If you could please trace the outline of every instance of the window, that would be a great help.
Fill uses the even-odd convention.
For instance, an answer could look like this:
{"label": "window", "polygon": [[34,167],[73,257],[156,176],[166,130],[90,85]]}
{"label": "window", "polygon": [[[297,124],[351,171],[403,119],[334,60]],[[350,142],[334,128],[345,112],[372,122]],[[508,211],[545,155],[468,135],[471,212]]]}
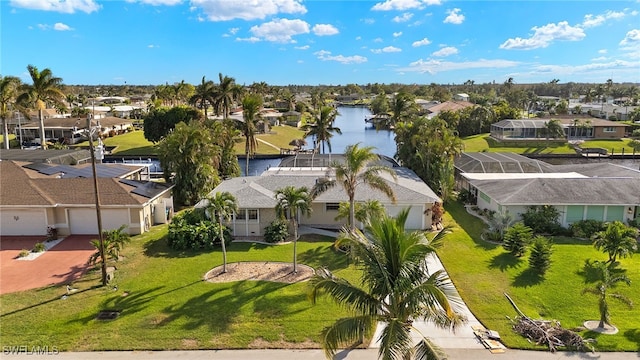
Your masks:
{"label": "window", "polygon": [[603,131],[606,132],[610,132],[608,133],[615,132],[616,132],[616,128],[614,127],[605,127]]}
{"label": "window", "polygon": [[247,210],[241,209],[235,214],[235,219],[238,220],[246,220],[246,211]]}
{"label": "window", "polygon": [[337,211],[339,208],[339,203],[326,203],[325,206],[325,210],[328,211]]}
{"label": "window", "polygon": [[248,219],[251,220],[258,220],[258,210],[256,209],[251,209],[247,210],[248,215]]}

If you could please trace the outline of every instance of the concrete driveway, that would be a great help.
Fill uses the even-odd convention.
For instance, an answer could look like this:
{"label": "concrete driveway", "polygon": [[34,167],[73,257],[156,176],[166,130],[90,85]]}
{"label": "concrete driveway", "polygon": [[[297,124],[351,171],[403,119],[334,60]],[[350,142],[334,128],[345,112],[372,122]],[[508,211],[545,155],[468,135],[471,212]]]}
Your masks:
{"label": "concrete driveway", "polygon": [[96,236],[82,236],[74,235],[66,238],[33,260],[17,260],[18,255],[22,249],[32,249],[35,243],[45,241],[46,237],[26,237],[6,236],[0,237],[0,294],[10,293],[38,288],[56,284],[68,284],[80,277],[89,267],[86,263],[88,259],[95,251],[89,241]]}

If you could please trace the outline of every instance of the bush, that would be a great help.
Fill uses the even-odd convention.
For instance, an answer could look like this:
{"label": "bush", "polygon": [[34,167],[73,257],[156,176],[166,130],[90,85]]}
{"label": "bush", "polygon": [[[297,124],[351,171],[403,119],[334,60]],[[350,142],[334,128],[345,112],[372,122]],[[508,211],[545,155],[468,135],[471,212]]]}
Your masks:
{"label": "bush", "polygon": [[484,233],[484,240],[487,241],[497,243],[501,243],[503,240],[503,235],[498,231],[487,231],[485,232]]}
{"label": "bush", "polygon": [[458,194],[457,200],[463,204],[474,204],[478,201],[477,200],[473,194],[468,190],[466,189],[462,189]]}
{"label": "bush", "polygon": [[276,219],[268,225],[265,229],[264,237],[266,242],[270,243],[274,243],[281,242],[285,241],[288,236],[288,224],[286,220],[280,219]]}
{"label": "bush", "polygon": [[638,229],[640,229],[640,218],[635,218],[637,219],[628,220],[628,224],[630,227],[634,227]]}
{"label": "bush", "polygon": [[43,242],[39,242],[35,244],[32,250],[32,252],[44,252],[46,249],[45,245]]}
{"label": "bush", "polygon": [[532,242],[531,249],[531,253],[529,259],[529,266],[538,273],[542,275],[549,269],[551,264],[552,244],[546,237],[540,236],[536,236]]}
{"label": "bush", "polygon": [[530,206],[524,214],[522,214],[522,218],[525,225],[529,227],[537,234],[550,234],[555,235],[563,231],[559,221],[560,213],[554,206],[548,205],[543,205],[541,206]]}
{"label": "bush", "polygon": [[530,243],[533,236],[533,230],[529,227],[525,225],[521,222],[518,222],[511,227],[507,229],[504,235],[503,248],[512,254],[517,257],[523,256],[526,251],[528,244]]}
{"label": "bush", "polygon": [[569,227],[570,232],[573,237],[590,239],[595,233],[606,230],[606,226],[603,221],[595,220],[582,220],[571,224]]}
{"label": "bush", "polygon": [[22,249],[18,255],[18,258],[22,258],[27,257],[30,253],[30,251],[26,249]]}
{"label": "bush", "polygon": [[[220,231],[218,224],[205,219],[204,210],[198,209],[194,209],[175,216],[169,225],[168,244],[171,248],[178,250],[197,249],[210,249],[220,245],[219,233]],[[223,235],[226,245],[232,241],[231,230],[223,225]]]}

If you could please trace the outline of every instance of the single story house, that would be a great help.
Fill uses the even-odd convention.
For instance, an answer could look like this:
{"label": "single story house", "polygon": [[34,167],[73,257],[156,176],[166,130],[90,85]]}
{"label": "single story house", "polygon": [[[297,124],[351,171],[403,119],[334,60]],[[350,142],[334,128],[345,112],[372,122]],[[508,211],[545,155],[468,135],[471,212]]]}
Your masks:
{"label": "single story house", "polygon": [[[276,207],[275,191],[288,186],[313,188],[318,180],[325,178],[328,169],[319,166],[314,168],[308,167],[272,167],[259,176],[242,177],[225,180],[210,193],[229,192],[238,200],[239,210],[229,224],[235,236],[263,236],[265,227],[276,219]],[[395,216],[403,209],[411,207],[406,225],[407,229],[431,229],[431,210],[435,202],[441,203],[440,198],[412,171],[406,168],[396,167],[397,181],[385,173],[380,174],[394,191],[397,201],[393,203],[381,192],[373,189],[364,184],[360,185],[356,192],[356,201],[379,200],[390,215]],[[317,196],[312,202],[312,212],[309,217],[301,216],[299,220],[300,224],[314,227],[339,229],[345,224],[345,220],[339,221],[335,219],[337,215],[340,202],[348,201],[348,197],[340,185],[336,186]],[[204,207],[208,202],[203,199],[195,207]]]}
{"label": "single story house", "polygon": [[532,205],[552,205],[561,213],[560,224],[565,227],[576,221],[590,219],[605,221],[620,221],[625,222],[640,217],[640,171],[611,163],[553,165],[510,153],[503,154],[466,153],[456,161],[456,182],[459,189],[468,189],[475,198],[477,207],[502,213],[509,212],[517,219]]}
{"label": "single story house", "polygon": [[[48,227],[55,227],[60,235],[79,234],[98,234],[94,187],[91,168],[88,164],[84,166],[52,165],[40,163],[25,163],[3,160],[0,164],[1,185],[0,190],[0,235],[46,235]],[[172,185],[155,182],[139,180],[137,175],[143,168],[121,165],[101,164],[97,166],[98,174],[98,192],[100,199],[103,230],[116,229],[125,224],[128,234],[140,234],[148,230],[151,225],[168,222],[173,211]]]}
{"label": "single story house", "polygon": [[476,105],[467,101],[446,101],[441,103],[437,104],[426,109],[426,113],[428,118],[432,118],[436,116],[441,112],[448,111],[456,112],[464,109],[470,107],[476,106]]}
{"label": "single story house", "polygon": [[[87,140],[86,131],[88,127],[87,118],[77,118],[51,118],[44,120],[44,126],[45,136],[48,141],[63,141],[68,144],[73,144]],[[92,120],[91,127],[94,128],[100,127],[100,133],[107,137],[112,131],[117,132],[125,131],[133,126],[131,120],[114,117],[106,117]],[[33,141],[39,142],[40,138],[40,131],[39,122],[30,122],[32,123],[23,124],[19,127],[15,129],[17,138],[22,139],[26,142]]]}
{"label": "single story house", "polygon": [[[558,119],[564,131],[565,137],[571,139],[619,139],[624,137],[626,129],[628,125],[617,122],[588,117],[586,118],[562,118]],[[542,139],[546,139],[546,125],[551,119],[505,119],[491,125],[490,136],[497,140],[521,140]]]}

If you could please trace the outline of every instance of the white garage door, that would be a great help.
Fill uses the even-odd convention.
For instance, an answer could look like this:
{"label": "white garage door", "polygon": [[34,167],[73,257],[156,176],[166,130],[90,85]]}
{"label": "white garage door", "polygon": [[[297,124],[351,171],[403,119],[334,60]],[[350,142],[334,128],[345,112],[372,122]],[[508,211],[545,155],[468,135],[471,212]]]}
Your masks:
{"label": "white garage door", "polygon": [[[413,205],[411,209],[405,224],[405,228],[408,230],[412,230],[423,229],[423,225],[422,220],[423,213],[422,206],[417,206]],[[386,206],[387,212],[389,215],[395,217],[402,210],[409,206]]]}
{"label": "white garage door", "polygon": [[2,209],[0,212],[0,235],[46,235],[47,231],[46,214],[44,209],[20,210]]}
{"label": "white garage door", "polygon": [[[96,212],[95,208],[83,208],[79,209],[68,209],[69,216],[70,228],[71,234],[98,234],[98,230]],[[104,230],[111,230],[116,229],[125,224],[129,226],[129,209],[101,209],[102,226]]]}

